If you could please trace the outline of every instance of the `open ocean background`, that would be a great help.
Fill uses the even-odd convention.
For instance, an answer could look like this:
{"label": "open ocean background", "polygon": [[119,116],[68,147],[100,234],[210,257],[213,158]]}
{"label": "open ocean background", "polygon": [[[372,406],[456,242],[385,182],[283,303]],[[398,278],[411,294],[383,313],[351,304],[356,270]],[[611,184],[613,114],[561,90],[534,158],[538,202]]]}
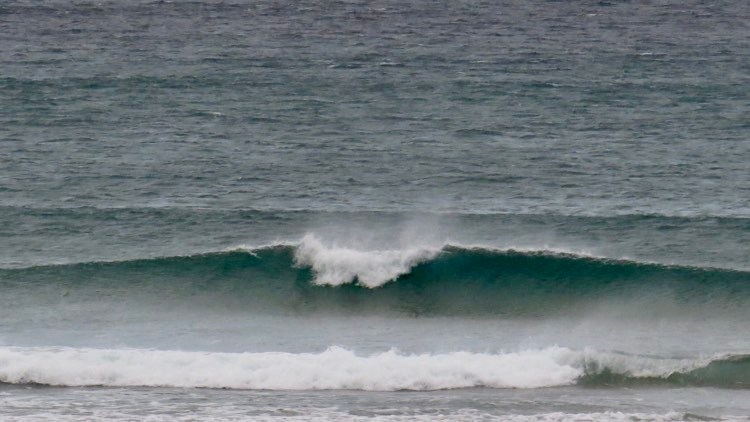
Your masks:
{"label": "open ocean background", "polygon": [[750,3],[745,1],[492,1],[4,0],[0,5],[0,418],[4,421],[139,420],[217,421],[661,421],[750,420]]}

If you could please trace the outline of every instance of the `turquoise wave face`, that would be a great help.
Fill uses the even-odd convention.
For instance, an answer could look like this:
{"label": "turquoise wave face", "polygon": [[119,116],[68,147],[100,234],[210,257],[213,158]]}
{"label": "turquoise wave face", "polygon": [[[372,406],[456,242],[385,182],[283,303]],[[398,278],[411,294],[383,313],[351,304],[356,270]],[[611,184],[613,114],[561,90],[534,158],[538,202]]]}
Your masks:
{"label": "turquoise wave face", "polygon": [[[750,273],[726,269],[674,266],[537,251],[497,250],[448,246],[435,250],[402,252],[394,254],[335,251],[333,259],[331,251],[304,252],[300,244],[261,248],[250,251],[230,251],[191,256],[25,268],[0,271],[0,282],[8,297],[16,296],[13,292],[70,300],[95,300],[98,296],[154,297],[166,300],[210,302],[273,313],[306,313],[310,312],[376,314],[510,316],[539,316],[577,313],[609,307],[644,317],[658,317],[675,313],[746,313],[750,302]],[[362,283],[362,277],[369,277],[370,283]]]}

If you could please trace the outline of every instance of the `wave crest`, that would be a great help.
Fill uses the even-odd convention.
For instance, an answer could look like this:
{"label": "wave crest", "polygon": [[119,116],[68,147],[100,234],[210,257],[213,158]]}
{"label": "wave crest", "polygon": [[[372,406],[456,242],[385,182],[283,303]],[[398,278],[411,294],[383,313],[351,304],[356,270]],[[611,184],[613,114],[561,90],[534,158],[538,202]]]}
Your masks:
{"label": "wave crest", "polygon": [[319,285],[337,286],[354,282],[370,288],[378,287],[403,275],[409,273],[414,266],[432,259],[440,253],[441,248],[413,248],[402,250],[383,250],[365,251],[348,248],[324,245],[319,239],[312,235],[306,235],[296,248],[294,257],[296,265],[311,268],[315,274],[314,282]]}
{"label": "wave crest", "polygon": [[109,290],[121,295],[122,286],[131,285],[125,295],[136,298],[145,292],[175,300],[192,302],[209,301],[223,307],[233,303],[256,312],[310,313],[317,312],[374,314],[451,315],[539,316],[583,312],[614,304],[621,311],[645,317],[683,313],[746,313],[750,299],[750,272],[716,268],[680,266],[601,258],[570,253],[458,246],[424,247],[412,249],[366,250],[326,245],[311,235],[299,242],[178,257],[158,258],[117,262],[97,262],[0,270],[0,287],[25,294],[32,288],[56,287],[65,291],[67,300],[102,295]]}

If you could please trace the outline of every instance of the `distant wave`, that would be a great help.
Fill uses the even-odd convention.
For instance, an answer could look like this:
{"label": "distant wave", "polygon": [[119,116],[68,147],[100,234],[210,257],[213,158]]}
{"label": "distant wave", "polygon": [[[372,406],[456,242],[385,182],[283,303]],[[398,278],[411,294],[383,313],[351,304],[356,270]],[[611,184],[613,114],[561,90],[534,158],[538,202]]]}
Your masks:
{"label": "distant wave", "polygon": [[440,354],[404,354],[394,350],[368,355],[360,355],[337,346],[319,353],[223,353],[122,349],[26,348],[0,347],[0,382],[11,384],[36,384],[62,386],[134,386],[285,390],[357,390],[380,391],[412,390],[416,391],[480,387],[493,388],[537,388],[580,384],[602,387],[644,383],[683,386],[708,386],[724,388],[750,388],[750,355],[733,355],[694,359],[668,359],[589,351],[579,351],[558,347],[512,353],[473,353],[464,351]]}

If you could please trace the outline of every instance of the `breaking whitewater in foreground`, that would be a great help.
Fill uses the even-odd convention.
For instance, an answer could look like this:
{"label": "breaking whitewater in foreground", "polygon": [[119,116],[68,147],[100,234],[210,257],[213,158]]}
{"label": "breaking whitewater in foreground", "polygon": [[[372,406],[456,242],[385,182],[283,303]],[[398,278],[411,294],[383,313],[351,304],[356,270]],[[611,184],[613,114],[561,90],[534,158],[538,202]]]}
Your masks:
{"label": "breaking whitewater in foreground", "polygon": [[535,388],[571,385],[598,386],[708,386],[726,388],[750,388],[750,356],[744,355],[694,359],[669,359],[590,351],[575,351],[560,347],[551,347],[543,350],[495,354],[463,352],[440,354],[402,354],[394,350],[363,357],[339,347],[333,347],[321,353],[209,353],[122,349],[110,350],[58,348],[0,348],[0,382],[15,384],[37,384],[54,386],[185,387],[273,390],[362,390],[370,391],[434,390],[479,387],[498,388]]}

